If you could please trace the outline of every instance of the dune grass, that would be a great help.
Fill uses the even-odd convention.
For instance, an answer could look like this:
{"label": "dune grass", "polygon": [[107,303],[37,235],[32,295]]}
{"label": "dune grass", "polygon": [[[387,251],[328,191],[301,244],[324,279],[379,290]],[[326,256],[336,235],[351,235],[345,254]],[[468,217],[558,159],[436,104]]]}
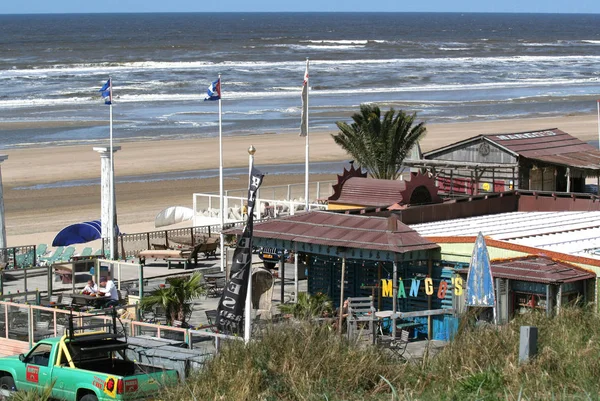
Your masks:
{"label": "dune grass", "polygon": [[[269,328],[261,339],[246,346],[240,342],[231,343],[201,371],[177,386],[164,389],[159,398],[164,401],[179,400],[376,400],[600,400],[600,317],[589,308],[563,308],[558,317],[548,318],[542,313],[531,313],[517,318],[507,325],[499,327],[490,326],[476,327],[464,319],[455,340],[434,357],[407,363],[392,358],[385,352],[373,347],[360,347],[349,343],[327,327],[311,325],[307,323],[291,324]],[[526,364],[518,364],[519,332],[521,325],[537,326],[539,332],[538,357]]]}

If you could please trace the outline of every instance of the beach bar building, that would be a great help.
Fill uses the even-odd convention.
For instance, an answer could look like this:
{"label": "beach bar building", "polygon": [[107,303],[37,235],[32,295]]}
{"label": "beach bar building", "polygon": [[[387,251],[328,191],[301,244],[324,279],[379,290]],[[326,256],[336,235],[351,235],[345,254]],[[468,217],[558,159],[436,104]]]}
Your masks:
{"label": "beach bar building", "polygon": [[585,177],[595,177],[600,182],[600,150],[556,128],[535,131],[501,134],[483,134],[424,153],[423,159],[406,163],[411,166],[427,169],[437,178],[437,184],[440,191],[449,194],[457,194],[474,195],[487,192],[501,192],[515,189],[543,191],[570,192],[585,192]]}
{"label": "beach bar building", "polygon": [[[595,284],[596,275],[572,264],[545,256],[531,255],[523,257],[494,260],[490,263],[492,276],[495,282],[497,313],[498,323],[505,323],[514,316],[536,310],[544,311],[548,316],[558,313],[563,305],[579,303],[584,304],[594,300],[594,295],[587,290]],[[458,269],[466,281],[468,268]],[[463,311],[465,302],[458,302],[459,313]]]}
{"label": "beach bar building", "polygon": [[[380,310],[392,310],[392,283],[395,269],[398,277],[397,310],[401,312],[422,312],[421,316],[411,317],[412,322],[419,323],[414,335],[427,333],[431,339],[449,339],[457,326],[457,319],[452,313],[455,308],[455,279],[453,270],[441,267],[438,245],[422,237],[398,220],[397,216],[380,217],[314,211],[255,223],[252,245],[287,249],[295,252],[298,260],[304,261],[308,275],[308,290],[309,294],[326,293],[338,307],[343,290],[343,298],[373,296],[375,309]],[[426,311],[443,310],[449,311],[428,317]],[[458,285],[459,292],[463,289]]]}

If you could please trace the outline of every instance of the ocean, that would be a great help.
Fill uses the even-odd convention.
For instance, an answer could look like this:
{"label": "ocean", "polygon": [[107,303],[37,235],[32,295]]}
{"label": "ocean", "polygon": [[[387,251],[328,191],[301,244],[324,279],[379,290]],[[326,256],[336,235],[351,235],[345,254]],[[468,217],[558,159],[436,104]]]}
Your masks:
{"label": "ocean", "polygon": [[432,123],[595,113],[600,74],[600,15],[508,14],[365,13],[190,13],[166,14],[0,15],[0,148],[98,143],[107,141],[109,110],[100,99],[99,89],[110,75],[114,85],[114,137],[118,142],[218,136],[218,102],[203,102],[208,85],[222,73],[222,135],[299,132],[301,105],[300,95],[306,58],[310,58],[310,130],[335,130],[335,121],[347,121],[363,102],[377,103],[384,109],[391,107],[416,112],[419,119]]}

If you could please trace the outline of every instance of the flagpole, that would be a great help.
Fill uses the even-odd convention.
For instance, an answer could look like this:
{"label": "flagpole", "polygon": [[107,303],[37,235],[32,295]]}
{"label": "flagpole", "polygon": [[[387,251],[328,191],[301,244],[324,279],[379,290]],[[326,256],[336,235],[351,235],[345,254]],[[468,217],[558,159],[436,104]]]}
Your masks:
{"label": "flagpole", "polygon": [[109,238],[110,260],[115,260],[114,231],[114,177],[113,144],[113,116],[112,93],[112,79],[109,75],[109,98],[110,102],[109,107],[109,133],[110,137],[109,141],[110,151],[110,182],[109,195],[110,199],[109,204],[110,213],[109,220]]}
{"label": "flagpole", "polygon": [[309,82],[309,76],[308,72],[309,68],[309,59],[307,56],[306,63],[306,69],[307,73],[306,86],[307,93],[306,100],[306,126],[305,149],[305,211],[309,211],[309,123],[308,125],[309,117],[308,108],[309,91],[310,87]]}
{"label": "flagpole", "polygon": [[[249,266],[247,290],[245,305],[245,313],[244,340],[247,344],[250,340],[251,329],[252,299],[252,251],[251,253],[252,245],[252,237],[250,237],[250,242],[249,246],[250,250],[250,261],[248,262]],[[249,183],[248,187],[250,188],[252,177],[252,171],[254,160],[254,156],[256,149],[252,145],[248,148],[249,160]],[[249,204],[248,206],[248,211],[254,214],[254,208],[251,209]],[[248,216],[248,221],[250,221],[250,216]]]}
{"label": "flagpole", "polygon": [[[219,119],[219,165],[220,207],[220,233],[219,237],[220,241],[220,268],[222,272],[225,270],[224,239],[223,228],[224,230],[224,206],[223,173],[223,162],[222,139],[222,110],[221,95],[219,95],[218,105]],[[221,74],[219,74],[218,77],[219,86],[221,87]]]}

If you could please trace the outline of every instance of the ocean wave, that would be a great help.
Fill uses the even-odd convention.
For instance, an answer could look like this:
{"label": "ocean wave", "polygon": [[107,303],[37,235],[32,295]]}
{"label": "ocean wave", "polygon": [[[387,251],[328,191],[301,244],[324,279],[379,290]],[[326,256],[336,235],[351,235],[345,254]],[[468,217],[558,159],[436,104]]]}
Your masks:
{"label": "ocean wave", "polygon": [[370,41],[366,40],[308,40],[306,41],[302,41],[300,42],[319,44],[339,44],[343,45],[352,44],[360,44],[365,45]]}
{"label": "ocean wave", "polygon": [[470,50],[470,48],[463,47],[451,48],[441,47],[437,49],[443,51],[463,51]]}
{"label": "ocean wave", "polygon": [[582,40],[581,42],[583,43],[592,44],[600,44],[600,40]]}
{"label": "ocean wave", "polygon": [[[561,86],[595,84],[600,82],[600,78],[588,78],[573,79],[557,78],[553,79],[543,78],[526,78],[517,80],[477,83],[434,83],[421,85],[399,86],[384,86],[373,88],[379,93],[424,92],[445,91],[488,90],[510,88],[519,88],[553,86]],[[32,107],[45,106],[93,104],[103,105],[101,98],[89,96],[61,98],[0,99],[0,108]],[[202,105],[205,95],[200,93],[178,94],[151,94],[122,94],[114,98],[114,104],[125,103],[174,102],[196,102]],[[224,101],[273,98],[284,98],[299,97],[301,92],[300,84],[298,87],[284,87],[286,90],[265,89],[261,91],[226,91],[223,96]],[[315,89],[311,88],[311,95],[321,96],[334,95],[353,95],[364,93],[364,87],[348,87],[337,89]]]}
{"label": "ocean wave", "polygon": [[[95,78],[100,82],[110,73],[123,72],[144,72],[148,70],[156,71],[161,70],[172,72],[173,71],[202,70],[206,71],[225,68],[252,73],[256,73],[259,70],[270,71],[274,69],[291,70],[302,70],[305,64],[304,60],[275,62],[271,61],[228,61],[215,63],[211,62],[197,61],[184,62],[156,61],[135,62],[116,64],[92,63],[85,65],[76,64],[70,65],[57,65],[50,68],[25,68],[5,70],[0,70],[0,79],[9,79],[13,77],[27,77],[32,79],[44,77],[49,78],[59,75],[74,76],[84,79],[88,79],[92,76],[99,76]],[[600,56],[590,55],[586,56],[570,55],[557,56],[553,55],[539,55],[516,56],[468,57],[450,57],[370,59],[320,60],[316,58],[311,59],[311,67],[316,69],[326,66],[384,65],[395,65],[399,67],[427,65],[425,66],[449,66],[492,65],[514,63],[520,64],[537,63],[545,64],[552,63],[575,62],[579,65],[596,64],[600,63]],[[115,88],[119,82],[115,81]]]}

